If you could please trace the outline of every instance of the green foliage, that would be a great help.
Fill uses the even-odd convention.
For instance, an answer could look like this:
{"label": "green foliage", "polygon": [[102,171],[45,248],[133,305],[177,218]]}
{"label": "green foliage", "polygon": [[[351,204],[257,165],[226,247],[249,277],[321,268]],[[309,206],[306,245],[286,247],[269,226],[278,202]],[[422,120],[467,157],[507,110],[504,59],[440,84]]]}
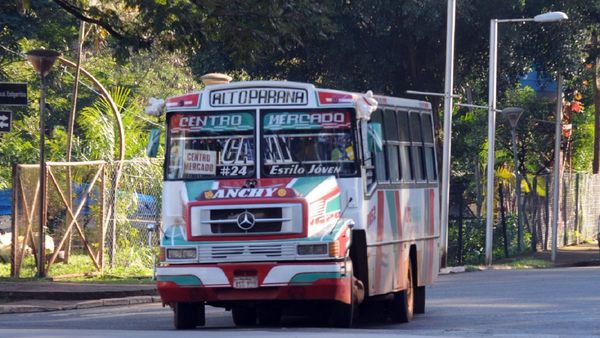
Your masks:
{"label": "green foliage", "polygon": [[[317,2],[308,0],[288,1],[229,0],[215,1],[116,0],[112,1],[8,0],[0,3],[0,81],[29,82],[29,107],[15,108],[13,132],[0,135],[0,188],[11,186],[11,165],[15,163],[35,163],[39,161],[39,78],[22,57],[21,52],[40,47],[56,49],[73,60],[79,27],[77,16],[99,23],[88,26],[82,65],[115,95],[125,128],[126,158],[143,156],[148,128],[164,125],[164,118],[144,117],[143,107],[150,96],[161,98],[186,92],[199,87],[195,77],[211,71],[226,71],[238,79],[285,79],[362,92],[368,89],[402,97],[406,89],[442,92],[445,58],[446,2],[437,0],[407,1],[369,0]],[[566,74],[569,93],[577,90],[583,94],[584,112],[573,116],[573,168],[589,171],[592,154],[593,119],[592,88],[582,80],[592,81],[591,73],[581,68],[581,60],[592,55],[585,48],[592,30],[599,30],[600,1],[594,0],[530,0],[517,2],[474,0],[460,2],[457,7],[455,78],[459,93],[465,94],[470,86],[474,103],[486,104],[490,19],[531,17],[545,11],[564,10],[571,19],[562,23],[501,23],[499,33],[498,87],[499,107],[518,106],[526,109],[517,129],[521,172],[528,178],[549,166],[552,159],[553,125],[541,121],[553,121],[554,102],[535,96],[532,90],[516,88],[515,83],[519,76],[535,67],[542,73],[554,76],[558,70]],[[113,159],[118,150],[118,135],[112,111],[87,79],[83,78],[77,101],[78,106],[74,145],[75,160]],[[452,174],[471,178],[485,169],[487,146],[487,111],[478,109],[468,110],[460,108],[454,112]],[[70,110],[74,70],[56,66],[48,77],[47,160],[65,159],[67,117]],[[497,120],[496,164],[514,168],[509,129],[500,115]],[[480,225],[474,225],[466,236],[468,261],[481,259],[483,240]],[[478,183],[471,180],[466,193],[472,202]],[[124,262],[145,260],[127,253]],[[441,100],[430,97],[435,109],[439,109]],[[136,191],[126,191],[124,197],[132,199]],[[495,257],[502,246],[494,242]],[[136,207],[134,201],[119,208]],[[510,226],[512,242],[514,222]]]}
{"label": "green foliage", "polygon": [[[100,97],[92,106],[84,107],[77,119],[77,125],[81,128],[83,137],[79,146],[77,147],[80,152],[76,158],[88,160],[111,160],[116,158],[119,152],[119,135],[118,127],[111,104],[104,97]],[[129,158],[142,156],[146,146],[145,125],[142,120],[138,118],[141,113],[141,109],[135,101],[130,100],[131,90],[121,87],[116,87],[110,94],[113,99],[121,117],[122,124],[124,129],[126,148],[125,158]]]}
{"label": "green foliage", "polygon": [[[139,277],[150,278],[152,274],[151,264],[143,266],[138,264],[124,265],[111,269],[107,268],[101,275],[97,273],[92,261],[88,255],[72,255],[69,260],[69,264],[59,263],[53,264],[49,272],[49,277],[69,276],[67,280],[82,281],[80,280],[95,281],[117,281],[125,279],[128,281],[133,277]],[[32,278],[36,276],[36,264],[32,254],[25,257],[21,270],[21,278]],[[6,278],[10,277],[10,263],[0,263],[0,278]],[[64,277],[60,280],[66,280]]]}
{"label": "green foliage", "polygon": [[147,271],[151,270],[156,261],[155,260],[158,256],[157,247],[151,247],[141,244],[144,239],[140,232],[140,228],[132,225],[131,222],[118,222],[117,227],[117,247],[116,256],[114,260],[115,267],[122,269],[126,267],[129,269],[133,269],[136,271]]}
{"label": "green foliage", "polygon": [[533,268],[537,269],[544,268],[549,268],[553,267],[552,262],[545,260],[530,258],[518,258],[516,259],[512,259],[509,261],[501,264],[501,265],[516,269],[529,269]]}
{"label": "green foliage", "polygon": [[[485,219],[465,219],[463,222],[462,265],[478,265],[484,263],[485,255],[485,242],[486,224]],[[509,252],[509,257],[513,257],[529,251],[531,240],[531,234],[525,229],[524,236],[525,245],[523,253],[518,251],[517,225],[515,215],[509,213],[506,217],[507,236]],[[450,221],[449,232],[448,265],[452,266],[459,264],[459,227],[455,219]],[[504,247],[504,231],[501,223],[499,221],[494,225],[493,232],[493,243],[492,256],[494,261],[505,258]]]}

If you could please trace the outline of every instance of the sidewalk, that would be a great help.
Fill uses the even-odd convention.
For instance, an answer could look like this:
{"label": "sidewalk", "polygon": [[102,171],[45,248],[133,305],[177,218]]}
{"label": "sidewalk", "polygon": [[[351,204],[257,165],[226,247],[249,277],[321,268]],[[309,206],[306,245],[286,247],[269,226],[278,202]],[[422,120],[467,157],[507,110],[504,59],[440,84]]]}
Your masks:
{"label": "sidewalk", "polygon": [[[554,264],[555,267],[582,266],[595,266],[600,265],[600,250],[597,243],[587,243],[576,245],[563,247],[557,249],[556,256],[556,260]],[[541,259],[551,261],[551,251],[544,251],[542,252],[538,252],[533,255],[533,258]]]}
{"label": "sidewalk", "polygon": [[[476,267],[475,270],[498,269],[507,269],[507,263],[517,260],[529,259],[530,258],[548,261],[551,267],[565,267],[588,266],[600,266],[600,250],[597,243],[585,243],[583,244],[563,247],[557,249],[555,262],[552,264],[551,251],[543,251],[521,256],[508,258],[494,258],[492,267],[483,266]],[[466,271],[466,266],[453,266],[441,269],[440,274],[460,273]]]}
{"label": "sidewalk", "polygon": [[113,305],[127,305],[156,302],[160,302],[155,284],[103,284],[75,283],[25,280],[17,282],[11,281],[0,281],[0,314],[9,313],[37,312],[89,308]]}

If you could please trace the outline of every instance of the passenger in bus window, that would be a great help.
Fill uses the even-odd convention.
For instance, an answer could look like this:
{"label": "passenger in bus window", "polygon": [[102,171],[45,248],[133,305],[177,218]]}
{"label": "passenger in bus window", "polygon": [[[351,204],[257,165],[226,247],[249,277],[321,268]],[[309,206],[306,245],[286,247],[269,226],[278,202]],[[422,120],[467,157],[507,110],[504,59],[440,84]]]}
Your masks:
{"label": "passenger in bus window", "polygon": [[341,136],[336,136],[333,150],[331,152],[331,161],[351,160],[350,161],[354,160],[354,152],[352,144],[349,135],[345,135]]}
{"label": "passenger in bus window", "polygon": [[176,143],[171,145],[170,152],[170,160],[168,174],[168,178],[173,179],[180,178],[180,169],[182,165],[182,154],[180,154],[180,150],[178,145]]}

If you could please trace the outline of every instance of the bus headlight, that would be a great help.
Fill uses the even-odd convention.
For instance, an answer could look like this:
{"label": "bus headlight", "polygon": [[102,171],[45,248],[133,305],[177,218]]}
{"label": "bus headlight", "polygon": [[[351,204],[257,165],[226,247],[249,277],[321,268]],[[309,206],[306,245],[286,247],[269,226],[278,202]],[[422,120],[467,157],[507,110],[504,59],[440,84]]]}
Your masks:
{"label": "bus headlight", "polygon": [[321,244],[299,244],[297,247],[297,251],[298,255],[327,255],[328,253],[328,246],[325,242]]}
{"label": "bus headlight", "polygon": [[192,259],[196,259],[197,255],[197,249],[195,248],[167,248],[166,253],[167,259],[172,260],[181,260],[185,259],[188,260]]}

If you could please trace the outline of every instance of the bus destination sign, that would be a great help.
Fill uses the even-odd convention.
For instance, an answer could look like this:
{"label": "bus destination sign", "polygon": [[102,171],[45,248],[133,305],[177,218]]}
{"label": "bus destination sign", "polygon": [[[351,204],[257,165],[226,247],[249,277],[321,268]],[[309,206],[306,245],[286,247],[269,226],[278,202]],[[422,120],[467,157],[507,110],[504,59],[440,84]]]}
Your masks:
{"label": "bus destination sign", "polygon": [[216,90],[211,92],[209,102],[212,107],[231,107],[254,106],[271,106],[294,105],[300,106],[308,104],[308,92],[304,89],[261,87],[253,88],[241,88]]}

